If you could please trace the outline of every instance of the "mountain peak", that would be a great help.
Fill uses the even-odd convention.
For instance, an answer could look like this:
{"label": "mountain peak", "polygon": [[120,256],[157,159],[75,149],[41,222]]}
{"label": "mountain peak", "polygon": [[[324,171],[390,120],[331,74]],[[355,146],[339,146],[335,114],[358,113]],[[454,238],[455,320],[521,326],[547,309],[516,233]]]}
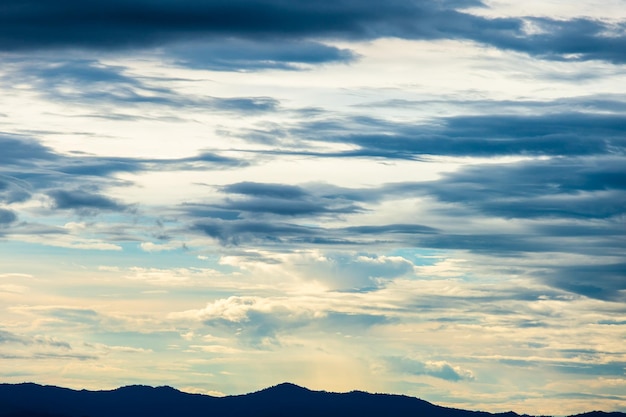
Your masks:
{"label": "mountain peak", "polygon": [[284,382],[279,384],[269,387],[259,391],[260,392],[269,392],[285,394],[292,393],[297,393],[312,392],[309,389],[290,382]]}
{"label": "mountain peak", "polygon": [[290,382],[284,382],[274,386],[274,388],[281,389],[292,389],[309,391],[310,390],[306,388]]}

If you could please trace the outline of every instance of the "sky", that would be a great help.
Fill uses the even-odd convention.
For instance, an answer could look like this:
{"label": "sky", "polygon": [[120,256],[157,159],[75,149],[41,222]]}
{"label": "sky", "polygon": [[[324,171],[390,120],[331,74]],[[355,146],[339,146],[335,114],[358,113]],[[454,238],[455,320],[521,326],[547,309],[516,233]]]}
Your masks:
{"label": "sky", "polygon": [[80,389],[110,389],[129,384],[168,385],[185,391],[218,395],[241,394],[286,381],[319,390],[387,392],[415,396],[442,405],[478,410],[561,415],[598,409],[626,411],[626,0],[430,0],[330,0],[304,1],[270,0],[3,0],[0,11],[0,381],[51,384]]}

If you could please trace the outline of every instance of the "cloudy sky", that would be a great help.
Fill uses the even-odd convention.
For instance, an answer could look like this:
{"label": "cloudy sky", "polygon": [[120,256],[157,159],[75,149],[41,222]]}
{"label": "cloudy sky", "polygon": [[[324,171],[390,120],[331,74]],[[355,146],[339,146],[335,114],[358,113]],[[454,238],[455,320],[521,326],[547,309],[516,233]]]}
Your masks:
{"label": "cloudy sky", "polygon": [[169,385],[191,392],[237,395],[287,380],[314,389],[403,393],[444,405],[492,411],[561,414],[597,409],[626,411],[626,0],[382,0],[108,0],[3,0],[0,11],[0,381],[54,384],[73,388],[108,389],[127,384]]}

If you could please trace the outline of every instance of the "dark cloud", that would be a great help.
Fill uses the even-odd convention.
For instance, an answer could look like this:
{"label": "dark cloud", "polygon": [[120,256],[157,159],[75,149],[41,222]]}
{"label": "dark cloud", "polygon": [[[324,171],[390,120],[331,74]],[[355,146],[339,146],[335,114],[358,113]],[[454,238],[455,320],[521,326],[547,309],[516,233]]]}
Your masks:
{"label": "dark cloud", "polygon": [[[597,265],[550,266],[502,272],[532,276],[554,289],[605,300],[623,300],[625,265],[601,261],[602,257],[620,257],[624,243],[624,233],[621,224],[626,208],[626,172],[620,155],[606,156],[545,158],[466,166],[432,181],[395,183],[369,188],[350,189],[323,184],[292,185],[245,182],[222,186],[219,191],[229,196],[223,203],[190,205],[182,207],[193,230],[212,237],[227,246],[286,248],[338,245],[348,248],[390,244],[394,246],[467,251],[489,256],[508,257],[533,257],[542,253],[565,253],[599,257]],[[348,227],[327,227],[321,218],[335,207],[358,207],[362,210],[375,211],[378,204],[408,198],[427,198],[433,201],[427,205],[433,214],[454,220],[449,224],[438,222],[437,227],[415,223],[360,225],[352,221]],[[346,280],[357,284],[340,288],[376,288],[376,267],[386,268],[380,276],[393,272],[386,263],[365,262],[361,264],[340,258],[334,259],[334,272],[340,271]],[[463,226],[462,219],[491,219],[495,217],[517,222],[516,231],[481,230]],[[517,322],[520,326],[541,326],[541,321]],[[334,215],[353,213],[335,209]],[[274,216],[273,220],[264,220],[262,216]],[[284,216],[290,216],[290,222],[284,222]],[[331,276],[331,271],[319,274]]]}
{"label": "dark cloud", "polygon": [[247,182],[240,182],[222,187],[223,192],[264,198],[268,197],[271,198],[290,199],[307,197],[310,193],[304,191],[302,187],[290,185]]}
{"label": "dark cloud", "polygon": [[131,173],[143,171],[147,170],[147,164],[139,159],[127,158],[114,158],[88,156],[84,158],[75,158],[69,157],[64,160],[62,165],[58,167],[58,172],[72,176],[105,177],[118,173],[126,172]]}
{"label": "dark cloud", "polygon": [[72,209],[84,214],[92,214],[104,211],[122,212],[128,210],[129,206],[120,203],[103,195],[81,190],[52,190],[47,193],[54,200],[54,207],[58,209]]}
{"label": "dark cloud", "polygon": [[[395,183],[367,189],[350,189],[320,184],[301,186],[275,184],[243,183],[231,184],[220,189],[230,196],[222,203],[188,205],[183,208],[192,219],[203,218],[194,228],[230,244],[248,244],[250,239],[268,243],[304,242],[325,241],[364,244],[387,241],[404,245],[443,249],[455,249],[502,255],[525,252],[533,253],[554,251],[614,255],[623,234],[616,226],[625,212],[626,190],[623,179],[626,175],[621,158],[617,156],[600,157],[542,159],[496,164],[471,165],[447,174],[434,181]],[[432,209],[452,218],[473,217],[513,219],[532,221],[514,233],[495,233],[411,224],[352,225],[342,228],[325,228],[320,226],[320,216],[357,213],[364,210],[373,211],[380,202],[425,197],[434,198],[437,204]],[[259,222],[259,215],[290,216],[310,219],[305,226],[280,222],[268,224]],[[579,237],[586,237],[585,245],[580,243]]]}
{"label": "dark cloud", "polygon": [[626,119],[622,114],[560,113],[537,115],[504,115],[500,114],[469,116],[457,116],[435,119],[426,124],[405,124],[367,117],[350,117],[334,120],[318,120],[307,122],[288,131],[288,135],[316,142],[329,142],[356,145],[357,149],[343,152],[293,151],[293,154],[340,157],[371,157],[414,160],[436,155],[467,157],[467,156],[484,157],[521,155],[528,156],[580,156],[618,153],[626,151],[626,140],[623,135],[623,129]]}
{"label": "dark cloud", "polygon": [[[334,37],[370,39],[381,36],[389,36],[438,38],[450,35],[448,31],[467,16],[449,9],[466,5],[477,5],[476,1],[429,3],[408,2],[393,0],[377,6],[352,0],[322,1],[312,3],[290,2],[279,0],[190,1],[178,2],[167,0],[156,3],[139,0],[127,2],[97,0],[86,4],[73,0],[51,3],[41,0],[25,3],[14,0],[3,5],[3,17],[0,21],[0,47],[7,49],[48,48],[69,46],[82,47],[117,48],[156,45],[169,41],[201,36],[251,39],[268,38],[296,39],[307,37]],[[519,28],[519,22],[505,20],[488,26]],[[454,20],[446,24],[445,19]]]}
{"label": "dark cloud", "polygon": [[622,22],[614,23],[608,23],[598,20],[579,18],[568,20],[558,20],[547,18],[529,17],[524,20],[535,26],[534,33],[519,37],[513,36],[484,39],[485,43],[489,43],[499,48],[516,50],[547,59],[579,61],[594,60],[602,60],[619,64],[626,62],[626,23]]}
{"label": "dark cloud", "polygon": [[3,149],[0,153],[0,167],[6,168],[17,167],[23,168],[36,166],[37,162],[42,160],[46,161],[58,159],[58,156],[49,148],[32,139],[27,137],[0,133],[0,149]]}
{"label": "dark cloud", "polygon": [[246,218],[256,218],[260,216],[287,216],[296,217],[333,216],[360,212],[362,208],[351,202],[341,198],[332,198],[315,194],[298,186],[279,184],[247,182],[242,182],[228,185],[220,188],[222,192],[228,195],[222,202],[203,205],[199,204],[187,205],[189,214],[196,216],[215,215],[219,218],[227,219]]}
{"label": "dark cloud", "polygon": [[167,49],[167,57],[174,60],[174,64],[196,69],[204,69],[216,71],[252,71],[273,69],[286,70],[299,70],[308,68],[312,65],[328,63],[350,63],[357,58],[353,52],[316,42],[308,41],[294,41],[284,40],[280,42],[264,42],[252,40],[228,38],[223,40],[179,44]]}
{"label": "dark cloud", "polygon": [[[204,65],[218,69],[255,69],[271,67],[293,69],[293,64],[349,60],[350,53],[330,47],[318,46],[306,39],[368,40],[386,37],[413,39],[450,39],[469,40],[498,48],[512,50],[547,59],[570,60],[602,60],[618,63],[626,62],[626,39],[623,22],[611,23],[585,18],[562,20],[535,17],[517,18],[488,18],[460,11],[468,7],[484,6],[480,1],[468,0],[431,2],[390,0],[383,4],[351,0],[328,0],[312,2],[288,2],[284,0],[182,1],[110,1],[98,0],[85,3],[74,0],[51,2],[40,0],[28,1],[11,0],[4,3],[0,20],[0,48],[6,50],[23,50],[61,48],[93,48],[108,49],[152,47],[183,40],[198,39],[208,41],[208,53],[215,57],[188,58],[194,52],[176,52],[182,62],[193,66]],[[304,42],[300,51],[268,47],[239,49],[244,53],[237,55],[216,46],[223,39],[229,42],[263,41],[267,46],[279,41]],[[538,30],[527,31],[529,24]]]}
{"label": "dark cloud", "polygon": [[217,240],[224,245],[235,245],[256,243],[267,245],[275,245],[299,242],[303,243],[316,241],[319,231],[317,228],[302,226],[296,224],[273,222],[264,222],[248,220],[234,221],[226,221],[218,219],[209,219],[196,222],[191,226],[191,231],[199,231]]}
{"label": "dark cloud", "polygon": [[423,247],[441,249],[445,249],[468,250],[473,252],[498,256],[509,256],[513,254],[527,252],[531,253],[544,252],[548,252],[552,250],[566,250],[563,248],[557,248],[552,242],[539,241],[537,236],[529,234],[497,233],[471,233],[461,234],[450,232],[429,236],[425,236],[415,240],[414,244]]}
{"label": "dark cloud", "polygon": [[572,362],[574,361],[561,361],[557,360],[551,361],[541,361],[518,359],[501,359],[500,362],[506,365],[529,368],[544,368],[548,367],[554,371],[561,373],[571,374],[603,376],[623,376],[626,366],[626,362],[620,362],[616,361],[604,363],[600,363],[588,361]]}
{"label": "dark cloud", "polygon": [[0,226],[12,223],[16,221],[17,220],[17,216],[13,211],[6,209],[0,208]]}
{"label": "dark cloud", "polygon": [[228,200],[223,203],[214,205],[214,208],[242,213],[246,215],[261,214],[284,216],[317,216],[335,214],[343,214],[354,213],[360,211],[358,207],[353,205],[346,205],[334,207],[323,201],[303,200],[263,199],[258,199],[235,200]]}
{"label": "dark cloud", "polygon": [[554,268],[541,274],[542,277],[547,284],[570,292],[597,299],[620,302],[626,302],[626,263],[603,264],[600,263],[591,265],[573,265]]}
{"label": "dark cloud", "polygon": [[[442,242],[446,237],[429,239],[419,236],[439,233],[436,229],[418,224],[395,224],[375,226],[356,226],[331,228],[311,225],[310,222],[317,222],[313,216],[306,224],[290,223],[276,220],[262,221],[250,215],[250,219],[241,218],[239,212],[221,211],[192,205],[187,214],[193,215],[189,230],[207,235],[219,241],[224,246],[268,246],[287,247],[308,246],[349,245],[359,246],[377,243],[393,243],[412,246],[419,245],[424,247],[453,248],[455,244]],[[492,251],[499,241],[509,241],[511,236],[481,237],[489,242],[482,245],[473,245],[474,250],[490,247]],[[509,250],[538,250],[529,242],[525,244],[519,244]],[[457,247],[468,249],[468,245],[456,242]],[[202,220],[194,219],[197,217],[206,217]],[[476,235],[475,240],[482,239]],[[306,213],[309,215],[317,213]]]}
{"label": "dark cloud", "polygon": [[219,187],[219,191],[227,196],[220,201],[213,203],[185,203],[180,207],[185,216],[191,223],[191,230],[198,231],[215,238],[225,245],[249,245],[255,243],[262,245],[283,245],[288,244],[301,245],[312,244],[329,245],[364,244],[373,239],[378,240],[400,235],[408,236],[437,233],[437,229],[418,224],[399,224],[355,226],[328,228],[319,225],[323,219],[340,219],[347,215],[360,213],[371,209],[362,206],[362,202],[375,203],[390,195],[404,193],[389,186],[392,191],[385,189],[347,189],[324,184],[310,184],[302,186],[272,183],[240,182]]}
{"label": "dark cloud", "polygon": [[416,224],[389,224],[385,225],[376,225],[352,226],[343,228],[342,231],[350,233],[365,235],[381,235],[381,236],[389,234],[405,234],[409,235],[418,234],[432,234],[437,233],[437,229],[427,226]]}
{"label": "dark cloud", "polygon": [[536,160],[505,164],[491,164],[470,166],[450,174],[446,174],[439,180],[423,185],[428,189],[428,193],[437,197],[440,201],[457,204],[471,208],[484,215],[512,218],[610,219],[617,218],[626,212],[626,184],[623,180],[626,176],[626,169],[621,158],[605,157],[603,158],[562,158],[547,160]]}

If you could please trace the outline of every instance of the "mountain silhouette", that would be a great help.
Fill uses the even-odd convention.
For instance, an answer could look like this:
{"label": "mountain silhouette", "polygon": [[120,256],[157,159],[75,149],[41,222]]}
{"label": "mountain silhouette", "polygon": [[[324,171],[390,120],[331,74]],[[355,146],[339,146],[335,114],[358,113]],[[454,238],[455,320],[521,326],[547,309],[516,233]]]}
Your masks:
{"label": "mountain silhouette", "polygon": [[[170,387],[154,387],[139,385],[128,386],[108,391],[74,390],[52,386],[46,386],[30,383],[17,384],[0,384],[0,417],[221,417],[337,417],[353,416],[364,417],[387,416],[438,417],[517,417],[516,413],[512,412],[495,414],[442,407],[417,398],[402,395],[372,394],[360,391],[345,393],[335,393],[323,391],[313,391],[288,382],[247,394],[222,397],[185,393]],[[609,413],[593,412],[578,415],[577,417],[626,417],[625,413]]]}

